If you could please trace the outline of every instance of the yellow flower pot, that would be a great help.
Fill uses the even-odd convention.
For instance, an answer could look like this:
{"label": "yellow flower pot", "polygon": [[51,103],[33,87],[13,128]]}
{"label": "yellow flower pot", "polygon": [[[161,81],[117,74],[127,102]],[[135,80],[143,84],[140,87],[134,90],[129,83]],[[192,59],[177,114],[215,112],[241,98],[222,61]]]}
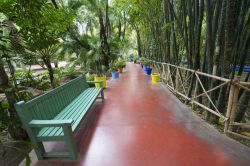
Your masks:
{"label": "yellow flower pot", "polygon": [[[106,88],[106,79],[107,81],[106,76],[102,77],[96,77],[98,76],[94,77],[94,81],[103,81],[103,88]],[[96,88],[100,88],[100,84],[98,83],[95,84]]]}
{"label": "yellow flower pot", "polygon": [[158,83],[160,79],[160,74],[156,73],[152,73],[151,75],[152,83]]}

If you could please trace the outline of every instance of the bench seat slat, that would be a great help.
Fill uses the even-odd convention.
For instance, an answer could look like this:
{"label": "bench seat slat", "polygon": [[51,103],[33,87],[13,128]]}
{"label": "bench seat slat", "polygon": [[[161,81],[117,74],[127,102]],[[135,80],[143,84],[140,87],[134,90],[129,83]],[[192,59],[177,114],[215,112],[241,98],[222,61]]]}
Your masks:
{"label": "bench seat slat", "polygon": [[[67,111],[69,111],[74,107],[74,103],[78,103],[76,101],[80,102],[81,100],[85,100],[88,96],[91,91],[87,89],[79,95],[75,100],[60,113],[53,119],[66,119]],[[59,130],[61,131],[63,130],[59,127],[53,127],[47,128],[49,127],[45,128],[44,128],[39,132],[38,137],[43,136],[50,136],[48,135],[53,136],[54,134],[55,133],[50,133],[54,131],[55,132]],[[73,109],[74,111],[77,109]]]}
{"label": "bench seat slat", "polygon": [[70,105],[66,107],[63,111],[56,116],[55,119],[64,119],[68,117],[70,117],[70,113],[72,113],[76,110],[75,107],[77,107],[79,103],[80,102],[82,101],[83,102],[90,96],[92,91],[91,92],[91,88],[86,89],[83,93],[82,93],[73,101],[72,101]]}
{"label": "bench seat slat", "polygon": [[[87,111],[92,105],[94,101],[98,95],[101,91],[101,88],[88,88],[83,92],[75,99],[64,109],[63,108],[62,112],[57,115],[54,119],[73,119],[72,130],[73,131],[76,129],[84,115],[85,115]],[[63,136],[63,133],[62,128],[58,127],[47,127],[41,129],[37,136],[39,140],[43,140],[47,138],[45,137],[59,137]]]}
{"label": "bench seat slat", "polygon": [[[91,92],[90,88],[83,92],[68,106],[60,113],[53,119],[74,119],[69,116],[70,114],[68,113],[72,113],[71,114],[78,111],[78,108],[76,108],[77,105],[75,104],[82,102],[90,97],[91,93]],[[44,128],[39,132],[38,136],[54,136],[57,131],[60,131],[61,134],[62,130],[60,127],[51,127],[49,128]]]}

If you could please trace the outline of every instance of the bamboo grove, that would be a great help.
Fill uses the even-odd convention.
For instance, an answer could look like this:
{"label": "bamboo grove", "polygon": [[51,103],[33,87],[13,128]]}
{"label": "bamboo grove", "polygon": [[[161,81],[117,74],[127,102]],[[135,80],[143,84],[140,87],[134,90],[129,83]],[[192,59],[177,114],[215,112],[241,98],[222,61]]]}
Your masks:
{"label": "bamboo grove", "polygon": [[[142,0],[117,0],[118,3],[128,16],[131,27],[136,31],[138,56],[143,56],[158,62],[165,62],[177,65],[184,65],[188,68],[223,77],[233,79],[235,75],[241,76],[241,80],[249,81],[249,73],[243,73],[243,65],[249,65],[250,54],[249,40],[250,36],[250,1],[246,0]],[[225,113],[228,93],[229,93],[228,86],[225,86],[214,92],[209,93],[210,97],[216,104],[221,113]],[[237,109],[236,121],[240,122],[243,118],[246,111],[249,106],[250,92],[242,90],[239,98],[241,105]],[[202,80],[205,84],[205,88],[214,87],[218,82],[211,80]],[[214,123],[218,123],[218,118],[207,112],[206,119]],[[194,89],[195,79],[193,76],[189,82],[189,97]],[[234,66],[240,66],[239,72],[234,72]],[[198,91],[202,88],[198,87]]]}

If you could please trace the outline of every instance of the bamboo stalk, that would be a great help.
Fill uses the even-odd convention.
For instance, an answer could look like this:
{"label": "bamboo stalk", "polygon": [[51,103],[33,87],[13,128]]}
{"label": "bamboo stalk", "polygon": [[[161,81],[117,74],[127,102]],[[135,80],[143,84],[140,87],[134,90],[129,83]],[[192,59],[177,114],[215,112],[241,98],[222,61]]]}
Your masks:
{"label": "bamboo stalk", "polygon": [[188,100],[190,100],[192,99],[188,97],[181,93],[177,91],[172,87],[168,85],[165,85],[173,92],[171,93],[177,94]]}
{"label": "bamboo stalk", "polygon": [[207,93],[202,83],[199,78],[199,76],[195,73],[196,76],[204,92],[208,99],[211,103],[212,105],[218,113],[220,113],[216,106],[215,106],[213,102]]}
{"label": "bamboo stalk", "polygon": [[167,84],[169,80],[169,70],[167,65],[167,75],[166,80],[167,78]]}
{"label": "bamboo stalk", "polygon": [[239,82],[240,85],[250,87],[250,82]]}
{"label": "bamboo stalk", "polygon": [[[225,82],[211,89],[206,91],[208,93],[217,89],[229,83],[230,81],[226,82]],[[194,98],[197,98],[205,94],[206,93],[202,93],[198,95]]]}
{"label": "bamboo stalk", "polygon": [[196,101],[192,101],[193,103],[197,105],[210,112],[214,114],[215,115],[216,115],[221,118],[226,119],[228,119],[226,117],[219,113],[218,113],[211,109],[207,107],[202,104],[200,104],[200,103]]}
{"label": "bamboo stalk", "polygon": [[[232,86],[236,86],[234,88],[234,95],[233,97],[231,109],[230,113],[229,124],[234,122],[236,114],[237,105],[239,92],[239,87],[235,85]],[[229,131],[232,131],[233,127],[231,126],[228,127]],[[236,81],[239,81],[240,79],[240,77],[238,77],[237,76]]]}
{"label": "bamboo stalk", "polygon": [[[230,117],[232,105],[233,95],[234,97],[234,91],[235,85],[231,84],[230,89],[229,97],[228,100],[228,104],[227,109],[226,116],[229,120]],[[224,133],[226,133],[228,130],[229,125],[229,121],[228,119],[225,123],[224,129]]]}
{"label": "bamboo stalk", "polygon": [[250,123],[240,123],[234,122],[228,125],[233,126],[240,126],[246,128],[250,128]]}
{"label": "bamboo stalk", "polygon": [[184,92],[187,97],[187,91],[186,93],[185,87],[183,83],[183,80],[181,78],[180,71],[178,69],[178,75],[180,76],[178,76],[180,80],[180,82],[182,86]]}
{"label": "bamboo stalk", "polygon": [[232,134],[243,138],[249,140],[250,140],[250,137],[245,136],[231,131],[226,131],[226,133]]}
{"label": "bamboo stalk", "polygon": [[250,123],[244,123],[232,122],[234,123],[230,124],[231,125],[241,126],[242,125],[249,125],[250,127]]}
{"label": "bamboo stalk", "polygon": [[179,83],[178,76],[179,78],[178,73],[178,67],[176,70],[175,78],[175,82],[176,88],[175,88],[178,92],[179,87]]}
{"label": "bamboo stalk", "polygon": [[[230,81],[230,79],[225,78],[209,74],[198,71],[197,71],[183,67],[174,65],[172,64],[167,63],[163,63],[161,64],[166,64],[170,66],[174,66],[173,67],[181,69],[192,72],[196,72],[197,74],[209,77],[215,79],[222,81],[226,82],[224,81]],[[242,85],[245,85],[250,86],[250,84],[246,82],[242,82]],[[155,62],[158,63],[162,63],[160,62]]]}
{"label": "bamboo stalk", "polygon": [[196,78],[195,88],[193,96],[191,100],[192,102],[192,109],[194,109],[194,105],[193,100],[194,102],[196,97],[198,85],[198,80]]}
{"label": "bamboo stalk", "polygon": [[161,65],[163,66],[162,73],[161,77],[164,78],[162,77],[166,78],[165,65]]}
{"label": "bamboo stalk", "polygon": [[174,87],[174,85],[171,74],[169,65],[168,68],[170,79],[171,82],[173,87]]}
{"label": "bamboo stalk", "polygon": [[235,83],[235,85],[239,86],[239,87],[244,89],[248,91],[250,91],[250,88],[244,87],[246,86],[241,85],[241,83]]}
{"label": "bamboo stalk", "polygon": [[[218,116],[219,117],[224,119],[225,121],[226,119],[226,117],[219,113],[218,113],[211,109],[203,105],[196,101],[190,101],[193,103],[197,105],[210,112],[213,113],[213,114]],[[172,89],[170,90],[174,93],[176,93],[184,98],[188,100],[190,100],[192,99],[179,92],[175,91],[176,90],[172,87],[168,85],[165,85],[170,89]]]}

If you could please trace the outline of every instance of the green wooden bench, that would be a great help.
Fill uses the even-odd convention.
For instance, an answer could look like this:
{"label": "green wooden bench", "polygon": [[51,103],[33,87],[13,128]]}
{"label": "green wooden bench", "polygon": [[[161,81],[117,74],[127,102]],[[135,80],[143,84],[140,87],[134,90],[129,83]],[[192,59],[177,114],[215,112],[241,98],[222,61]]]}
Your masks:
{"label": "green wooden bench", "polygon": [[[71,157],[72,159],[76,159],[78,154],[75,145],[73,141],[73,134],[77,129],[77,128],[89,109],[97,98],[104,100],[104,95],[103,88],[93,88],[89,87],[89,84],[93,83],[100,83],[100,87],[102,87],[102,82],[87,82],[85,76],[81,76],[73,80],[48,92],[25,103],[24,101],[18,102],[15,106],[24,128],[27,132],[32,142],[35,146],[35,151],[39,160],[46,158],[53,157]],[[43,145],[43,141],[66,141],[68,152],[46,152]]]}

